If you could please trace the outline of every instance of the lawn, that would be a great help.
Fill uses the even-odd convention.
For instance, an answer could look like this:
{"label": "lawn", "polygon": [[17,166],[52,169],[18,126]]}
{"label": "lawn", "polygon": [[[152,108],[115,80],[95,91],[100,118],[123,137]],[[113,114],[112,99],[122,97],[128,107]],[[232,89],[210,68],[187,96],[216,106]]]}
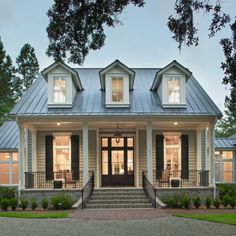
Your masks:
{"label": "lawn", "polygon": [[173,216],[187,218],[201,220],[214,222],[228,224],[232,225],[236,225],[236,214],[173,214]]}
{"label": "lawn", "polygon": [[69,213],[67,212],[52,212],[40,213],[34,212],[36,213],[30,212],[0,212],[0,217],[4,217],[19,218],[33,218],[37,219],[56,218],[67,218]]}

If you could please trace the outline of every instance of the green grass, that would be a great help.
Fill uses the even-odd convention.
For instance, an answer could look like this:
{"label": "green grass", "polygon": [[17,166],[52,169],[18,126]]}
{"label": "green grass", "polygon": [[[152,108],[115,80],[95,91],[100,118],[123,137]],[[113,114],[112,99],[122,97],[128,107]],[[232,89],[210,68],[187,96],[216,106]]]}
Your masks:
{"label": "green grass", "polygon": [[214,222],[228,224],[232,225],[236,225],[236,214],[175,214],[172,216],[187,218],[201,220]]}
{"label": "green grass", "polygon": [[67,212],[49,212],[43,213],[21,212],[0,212],[0,217],[4,217],[19,218],[27,218],[38,219],[55,218],[67,218],[69,213]]}

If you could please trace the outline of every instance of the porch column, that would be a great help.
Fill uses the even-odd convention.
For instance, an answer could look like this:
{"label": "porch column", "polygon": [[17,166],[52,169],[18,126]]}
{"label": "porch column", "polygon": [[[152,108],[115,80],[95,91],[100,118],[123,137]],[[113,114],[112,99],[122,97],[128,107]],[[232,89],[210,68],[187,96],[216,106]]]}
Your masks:
{"label": "porch column", "polygon": [[89,177],[88,168],[88,157],[89,159],[88,154],[88,124],[87,122],[83,122],[83,185],[85,185],[88,181]]}
{"label": "porch column", "polygon": [[209,127],[209,154],[210,170],[210,183],[212,186],[215,178],[215,148],[215,123],[213,124]]}
{"label": "porch column", "polygon": [[147,172],[148,172],[147,176],[151,184],[152,182],[153,184],[153,176],[152,159],[152,122],[148,121],[150,122],[147,122],[147,135],[146,133],[147,139]]}
{"label": "porch column", "polygon": [[18,141],[18,151],[19,167],[19,188],[24,188],[25,184],[24,172],[25,160],[24,161],[25,156],[24,147],[25,147],[24,142],[24,129],[22,125],[18,123],[19,136]]}

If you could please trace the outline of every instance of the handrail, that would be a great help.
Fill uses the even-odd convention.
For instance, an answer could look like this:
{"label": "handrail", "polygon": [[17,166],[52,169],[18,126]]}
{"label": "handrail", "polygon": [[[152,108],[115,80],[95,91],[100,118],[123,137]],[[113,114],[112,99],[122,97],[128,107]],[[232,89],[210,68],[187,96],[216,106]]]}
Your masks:
{"label": "handrail", "polygon": [[150,182],[146,176],[144,170],[142,173],[142,181],[143,189],[146,194],[146,195],[149,199],[154,207],[157,208],[156,198],[156,194],[157,190],[154,187]]}
{"label": "handrail", "polygon": [[86,184],[82,189],[81,192],[82,204],[82,208],[83,210],[90,197],[94,189],[94,172],[92,172],[92,174],[90,178]]}

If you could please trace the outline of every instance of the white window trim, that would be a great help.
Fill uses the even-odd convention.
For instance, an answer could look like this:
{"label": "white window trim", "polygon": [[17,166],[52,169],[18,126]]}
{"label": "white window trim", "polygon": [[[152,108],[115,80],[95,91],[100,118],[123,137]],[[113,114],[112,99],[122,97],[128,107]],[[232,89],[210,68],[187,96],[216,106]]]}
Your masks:
{"label": "white window trim", "polygon": [[[165,107],[170,108],[178,107],[185,108],[186,106],[186,79],[184,75],[180,74],[164,74],[162,80],[162,105],[165,109]],[[171,103],[169,102],[168,91],[168,81],[174,77],[178,77],[180,82],[180,103]]]}
{"label": "white window trim", "polygon": [[[106,107],[129,107],[129,77],[127,74],[123,73],[107,73],[105,77],[105,85],[106,87],[105,92],[105,96],[106,102],[105,100]],[[116,102],[112,101],[112,78],[115,78],[113,77],[118,77],[123,79],[123,102]]]}

